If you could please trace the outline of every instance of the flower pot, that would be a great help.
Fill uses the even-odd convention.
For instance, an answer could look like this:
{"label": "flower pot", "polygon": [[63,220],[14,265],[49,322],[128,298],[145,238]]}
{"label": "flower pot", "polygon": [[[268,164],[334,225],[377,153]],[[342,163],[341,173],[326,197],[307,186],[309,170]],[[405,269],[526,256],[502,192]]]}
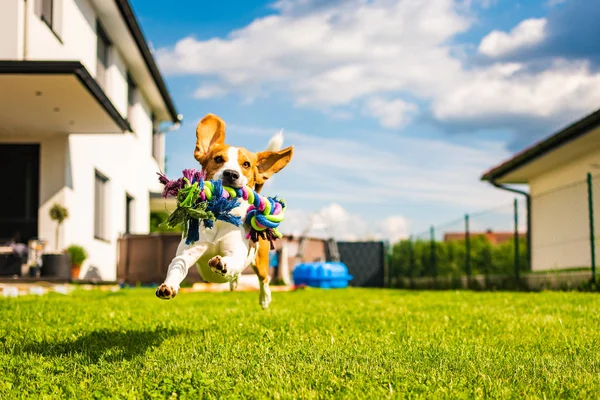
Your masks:
{"label": "flower pot", "polygon": [[70,256],[67,254],[42,254],[42,260],[41,277],[52,277],[56,278],[67,279],[67,280],[71,278],[71,265]]}
{"label": "flower pot", "polygon": [[75,265],[72,265],[71,270],[71,277],[74,281],[75,280],[79,279],[79,277],[81,269],[81,265],[79,264]]}
{"label": "flower pot", "polygon": [[35,278],[39,278],[41,273],[41,269],[39,266],[35,265],[36,266],[31,266],[29,269],[29,276]]}

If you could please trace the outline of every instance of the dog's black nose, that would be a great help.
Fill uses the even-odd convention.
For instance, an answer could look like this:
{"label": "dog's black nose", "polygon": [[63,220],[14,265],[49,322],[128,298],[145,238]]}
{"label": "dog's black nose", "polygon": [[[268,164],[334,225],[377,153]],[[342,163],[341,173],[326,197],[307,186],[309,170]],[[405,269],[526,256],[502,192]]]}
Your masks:
{"label": "dog's black nose", "polygon": [[231,181],[233,181],[237,180],[240,176],[240,175],[237,171],[231,170],[225,170],[223,173],[224,178],[226,178]]}

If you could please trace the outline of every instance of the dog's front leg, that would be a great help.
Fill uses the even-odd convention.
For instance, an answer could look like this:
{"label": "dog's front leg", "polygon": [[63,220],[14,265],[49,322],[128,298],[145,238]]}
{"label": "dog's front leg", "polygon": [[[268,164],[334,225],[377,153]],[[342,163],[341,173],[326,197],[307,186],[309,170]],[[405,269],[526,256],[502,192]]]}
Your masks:
{"label": "dog's front leg", "polygon": [[247,261],[249,250],[247,240],[238,232],[234,231],[224,236],[220,243],[220,249],[219,254],[209,260],[208,264],[213,273],[222,276],[231,282],[231,291],[236,287],[238,277],[248,264]]}
{"label": "dog's front leg", "polygon": [[179,290],[181,283],[187,275],[188,271],[208,249],[209,244],[204,242],[197,242],[192,245],[188,245],[185,243],[185,239],[182,239],[177,249],[176,255],[171,262],[168,268],[167,275],[163,284],[159,286],[156,292],[157,297],[168,300],[176,296]]}

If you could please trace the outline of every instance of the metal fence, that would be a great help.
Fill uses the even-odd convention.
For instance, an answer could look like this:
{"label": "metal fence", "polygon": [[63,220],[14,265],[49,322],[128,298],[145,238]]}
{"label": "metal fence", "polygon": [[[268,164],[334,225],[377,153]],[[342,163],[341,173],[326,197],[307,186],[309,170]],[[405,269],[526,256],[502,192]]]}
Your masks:
{"label": "metal fence", "polygon": [[572,280],[596,281],[596,257],[600,250],[599,238],[600,234],[600,175],[594,176],[589,174],[578,181],[566,186],[515,198],[513,202],[499,207],[468,214],[447,223],[431,226],[428,231],[416,234],[391,246],[389,254],[388,282],[391,286],[402,287],[419,282],[429,282],[432,287],[439,281],[455,286],[521,286],[537,274],[550,271],[569,271]]}
{"label": "metal fence", "polygon": [[348,283],[352,286],[363,287],[384,287],[385,283],[385,259],[386,247],[384,242],[373,241],[371,242],[337,242],[341,260],[348,268],[349,274],[353,276],[352,282]]}

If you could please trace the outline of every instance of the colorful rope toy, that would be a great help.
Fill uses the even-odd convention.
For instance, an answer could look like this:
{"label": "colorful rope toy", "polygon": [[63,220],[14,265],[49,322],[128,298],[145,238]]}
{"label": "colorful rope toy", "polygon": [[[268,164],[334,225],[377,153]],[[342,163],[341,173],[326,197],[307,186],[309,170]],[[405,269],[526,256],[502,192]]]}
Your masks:
{"label": "colorful rope toy", "polygon": [[169,180],[163,173],[158,173],[160,183],[165,186],[162,195],[165,199],[169,196],[177,198],[177,207],[165,222],[160,225],[171,229],[180,224],[187,228],[186,244],[191,244],[199,240],[199,225],[201,220],[205,228],[212,229],[216,220],[225,221],[239,227],[242,223],[241,217],[232,215],[231,211],[240,205],[240,198],[250,203],[244,223],[248,231],[247,238],[256,243],[261,238],[269,241],[273,250],[275,240],[282,237],[281,233],[277,229],[284,218],[285,201],[276,197],[264,197],[249,187],[235,188],[223,186],[221,180],[205,180],[206,176],[203,172],[191,169],[187,169],[182,172],[183,177],[176,180]]}

